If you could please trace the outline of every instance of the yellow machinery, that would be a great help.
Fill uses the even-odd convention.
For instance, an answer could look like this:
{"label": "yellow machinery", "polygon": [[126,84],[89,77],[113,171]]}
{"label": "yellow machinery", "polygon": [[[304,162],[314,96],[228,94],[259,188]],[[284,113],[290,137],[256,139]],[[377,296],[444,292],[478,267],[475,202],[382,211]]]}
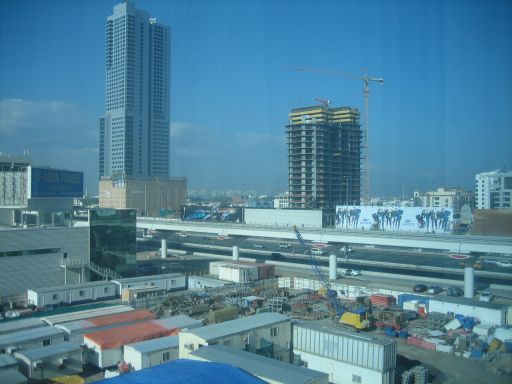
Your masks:
{"label": "yellow machinery", "polygon": [[360,330],[365,330],[370,328],[370,322],[368,319],[367,312],[358,313],[347,311],[341,315],[340,319],[340,323],[348,325]]}

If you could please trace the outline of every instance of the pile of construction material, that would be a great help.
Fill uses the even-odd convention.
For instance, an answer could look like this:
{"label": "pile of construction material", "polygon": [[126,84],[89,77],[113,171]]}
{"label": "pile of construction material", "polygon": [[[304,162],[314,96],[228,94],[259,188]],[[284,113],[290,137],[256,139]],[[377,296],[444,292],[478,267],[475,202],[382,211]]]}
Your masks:
{"label": "pile of construction material", "polygon": [[401,383],[404,384],[425,384],[429,383],[429,374],[428,369],[423,366],[419,365],[403,373]]}

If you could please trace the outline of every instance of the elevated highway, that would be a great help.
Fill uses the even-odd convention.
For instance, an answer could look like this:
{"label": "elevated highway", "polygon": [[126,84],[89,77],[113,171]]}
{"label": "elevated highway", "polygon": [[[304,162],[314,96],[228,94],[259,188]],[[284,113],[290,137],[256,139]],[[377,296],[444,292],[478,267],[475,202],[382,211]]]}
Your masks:
{"label": "elevated highway", "polygon": [[[512,255],[512,238],[508,237],[475,236],[469,235],[457,235],[446,233],[422,233],[379,231],[355,231],[326,228],[322,229],[312,228],[299,228],[304,239],[314,242],[331,243],[346,243],[385,247],[398,247],[445,251],[457,253],[467,253],[471,252],[495,254],[503,254]],[[206,222],[185,222],[177,220],[157,218],[147,218],[139,217],[137,221],[137,228],[153,230],[184,232],[215,235],[294,240],[295,236],[292,228],[253,226],[242,224]]]}

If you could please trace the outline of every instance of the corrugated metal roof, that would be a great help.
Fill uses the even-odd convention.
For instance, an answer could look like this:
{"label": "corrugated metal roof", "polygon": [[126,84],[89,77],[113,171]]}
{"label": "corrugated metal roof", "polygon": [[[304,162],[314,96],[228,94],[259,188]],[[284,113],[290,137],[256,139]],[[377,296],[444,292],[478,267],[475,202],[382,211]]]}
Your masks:
{"label": "corrugated metal roof", "polygon": [[0,368],[7,367],[7,366],[16,365],[17,367],[18,363],[17,360],[12,356],[8,354],[0,354]]}
{"label": "corrugated metal roof", "polygon": [[397,342],[393,339],[382,337],[373,336],[372,334],[364,334],[359,332],[349,331],[342,329],[338,328],[334,325],[322,323],[308,322],[302,323],[294,323],[292,327],[311,329],[322,332],[345,337],[366,342],[373,344],[383,345],[383,346],[396,343]]}
{"label": "corrugated metal roof", "polygon": [[121,327],[85,334],[83,338],[91,341],[99,346],[103,349],[110,349],[119,347],[128,344],[160,337],[175,335],[179,333],[179,328],[168,328],[152,321],[150,322],[145,322],[127,326]]}
{"label": "corrugated metal roof", "polygon": [[329,374],[297,366],[253,353],[240,350],[221,345],[214,345],[202,347],[192,352],[191,355],[213,362],[229,364],[240,368],[256,376],[266,379],[270,379],[276,382],[293,384],[310,383],[322,379],[327,383]]}
{"label": "corrugated metal roof", "polygon": [[122,284],[148,281],[155,280],[163,280],[171,278],[181,277],[186,275],[179,273],[172,273],[170,274],[155,275],[149,276],[145,276],[129,278],[126,278],[111,280]]}
{"label": "corrugated metal roof", "polygon": [[66,313],[48,316],[41,318],[46,322],[51,325],[55,325],[82,319],[89,319],[95,317],[108,315],[118,313],[133,311],[133,307],[126,305],[116,305],[116,306],[97,308]]}
{"label": "corrugated metal roof", "polygon": [[290,317],[277,313],[262,313],[251,316],[237,319],[203,327],[188,331],[188,332],[193,334],[206,340],[210,340],[230,335],[242,333],[250,330],[283,322],[290,321]]}
{"label": "corrugated metal roof", "polygon": [[56,336],[64,333],[60,329],[53,327],[40,327],[42,328],[37,328],[25,330],[4,335],[0,335],[0,347],[4,346],[15,345],[22,343],[26,341],[39,339],[47,337]]}
{"label": "corrugated metal roof", "polygon": [[153,339],[141,342],[133,343],[124,346],[126,347],[130,347],[137,351],[141,353],[151,353],[170,348],[174,348],[179,346],[179,335],[173,335],[175,336],[170,336]]}
{"label": "corrugated metal roof", "polygon": [[0,383],[17,384],[23,384],[28,383],[28,379],[16,369],[9,369],[5,370],[0,370]]}
{"label": "corrugated metal roof", "polygon": [[101,316],[89,319],[87,320],[94,326],[100,326],[126,322],[132,321],[145,320],[153,320],[155,317],[155,315],[146,309],[138,310],[105,316]]}
{"label": "corrugated metal roof", "polygon": [[194,319],[186,315],[177,315],[172,317],[156,320],[155,319],[154,323],[161,325],[167,328],[173,328],[188,329],[197,328],[203,326],[203,324],[201,320]]}
{"label": "corrugated metal roof", "polygon": [[24,356],[28,360],[34,361],[53,357],[54,356],[60,356],[69,353],[81,350],[81,345],[69,342],[64,342],[60,343],[42,347],[28,350],[15,352],[15,356]]}
{"label": "corrugated metal roof", "polygon": [[72,284],[55,286],[38,288],[28,289],[39,294],[58,292],[57,291],[71,290],[76,289],[87,288],[107,286],[114,288],[116,287],[115,283],[108,281],[96,281],[92,282],[88,282],[79,284]]}
{"label": "corrugated metal roof", "polygon": [[109,325],[115,326],[116,324],[123,325],[128,325],[125,323],[130,323],[140,321],[147,321],[152,320],[156,317],[150,311],[143,309],[137,310],[104,316],[97,317],[69,322],[56,325],[61,329],[70,334],[78,332],[92,332],[95,330],[87,330],[93,328],[105,327]]}
{"label": "corrugated metal roof", "polygon": [[17,320],[12,320],[0,322],[0,335],[10,333],[14,331],[18,331],[26,329],[37,328],[42,327],[48,325],[40,319],[36,318],[27,318],[23,319]]}

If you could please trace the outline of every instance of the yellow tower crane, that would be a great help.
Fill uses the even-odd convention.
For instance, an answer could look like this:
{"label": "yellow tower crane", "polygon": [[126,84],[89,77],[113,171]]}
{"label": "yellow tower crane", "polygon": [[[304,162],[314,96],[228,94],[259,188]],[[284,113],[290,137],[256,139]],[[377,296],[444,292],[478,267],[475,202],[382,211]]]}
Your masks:
{"label": "yellow tower crane", "polygon": [[368,110],[369,84],[371,81],[383,85],[385,80],[382,78],[368,76],[365,70],[363,76],[352,74],[335,71],[321,69],[308,67],[294,66],[288,65],[287,68],[298,71],[312,72],[329,75],[331,76],[342,77],[363,81],[364,109],[365,111],[365,133],[364,137],[365,159],[365,177],[364,194],[366,203],[369,204],[370,194],[370,183],[369,160],[369,115]]}

